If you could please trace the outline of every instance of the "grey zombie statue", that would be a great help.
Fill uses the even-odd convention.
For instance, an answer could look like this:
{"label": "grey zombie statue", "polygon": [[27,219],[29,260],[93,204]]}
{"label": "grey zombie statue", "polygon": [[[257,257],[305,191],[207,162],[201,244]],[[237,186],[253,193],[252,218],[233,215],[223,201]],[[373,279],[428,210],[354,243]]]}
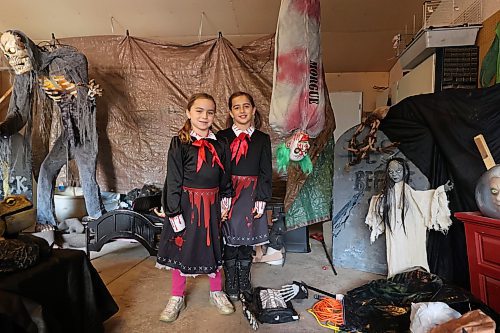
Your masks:
{"label": "grey zombie statue", "polygon": [[48,117],[52,112],[51,103],[59,110],[62,130],[40,167],[37,189],[37,222],[41,224],[56,225],[54,202],[53,198],[56,178],[59,172],[69,159],[75,159],[79,170],[87,211],[90,217],[97,218],[102,215],[104,210],[96,177],[98,142],[96,127],[96,108],[95,97],[102,94],[99,86],[88,80],[88,68],[86,56],[69,46],[59,46],[49,50],[38,46],[22,32],[10,29],[0,36],[0,47],[15,73],[12,93],[6,118],[0,125],[0,137],[7,138],[20,130],[27,124],[31,125],[32,110],[37,106],[42,109],[39,113],[42,120],[38,123],[45,124],[43,117]]}

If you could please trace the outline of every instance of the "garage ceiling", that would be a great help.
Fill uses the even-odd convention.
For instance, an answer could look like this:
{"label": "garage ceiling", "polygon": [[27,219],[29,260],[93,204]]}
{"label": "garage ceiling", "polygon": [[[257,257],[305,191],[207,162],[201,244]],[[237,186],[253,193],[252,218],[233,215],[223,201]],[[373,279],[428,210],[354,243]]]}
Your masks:
{"label": "garage ceiling", "polygon": [[[50,39],[53,32],[57,38],[96,35],[125,34],[127,28],[132,36],[161,38],[162,40],[180,43],[189,43],[217,36],[219,31],[236,46],[240,45],[275,31],[280,4],[279,0],[98,0],[73,1],[57,0],[46,1],[15,0],[3,5],[0,20],[0,30],[15,29],[23,31],[33,39],[38,41]],[[422,0],[321,0],[321,20],[323,58],[326,72],[370,72],[389,71],[395,61],[392,46],[392,38],[395,34],[406,31],[412,33],[414,19],[417,26],[421,23]]]}

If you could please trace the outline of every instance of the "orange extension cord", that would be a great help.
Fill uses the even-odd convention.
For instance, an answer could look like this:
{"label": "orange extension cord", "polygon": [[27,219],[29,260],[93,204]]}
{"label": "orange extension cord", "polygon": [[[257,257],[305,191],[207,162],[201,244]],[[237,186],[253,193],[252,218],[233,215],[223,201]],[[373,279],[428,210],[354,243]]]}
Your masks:
{"label": "orange extension cord", "polygon": [[331,329],[337,332],[340,330],[340,326],[344,324],[343,311],[343,306],[341,301],[329,297],[325,297],[319,301],[314,304],[312,308],[307,310],[310,313],[315,317],[319,325],[323,327]]}

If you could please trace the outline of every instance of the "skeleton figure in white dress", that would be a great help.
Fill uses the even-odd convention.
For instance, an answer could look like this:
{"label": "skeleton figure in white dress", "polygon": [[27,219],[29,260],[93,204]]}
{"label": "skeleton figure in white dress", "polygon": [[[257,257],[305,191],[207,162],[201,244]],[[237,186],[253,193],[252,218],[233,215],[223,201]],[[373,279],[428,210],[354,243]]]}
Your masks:
{"label": "skeleton figure in white dress", "polygon": [[381,194],[372,196],[365,222],[371,229],[371,239],[372,244],[385,230],[386,234],[388,273],[389,277],[413,267],[418,266],[422,267],[429,271],[426,248],[427,230],[431,229],[445,233],[452,224],[447,198],[445,191],[451,190],[453,185],[449,182],[433,190],[419,191],[415,190],[408,184],[409,178],[409,168],[407,162],[400,158],[393,158],[388,162],[386,172],[386,181],[384,189]]}

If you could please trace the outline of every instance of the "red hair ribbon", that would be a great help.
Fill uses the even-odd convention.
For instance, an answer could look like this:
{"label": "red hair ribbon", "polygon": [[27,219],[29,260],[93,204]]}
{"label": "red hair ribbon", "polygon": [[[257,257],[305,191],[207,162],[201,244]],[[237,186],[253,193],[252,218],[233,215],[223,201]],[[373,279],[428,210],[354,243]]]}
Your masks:
{"label": "red hair ribbon", "polygon": [[241,132],[231,144],[230,146],[231,154],[232,152],[231,160],[234,160],[236,157],[236,163],[237,165],[242,155],[246,157],[248,150],[248,143],[246,139],[250,140],[250,136],[247,133]]}
{"label": "red hair ribbon", "polygon": [[193,142],[192,145],[198,147],[198,156],[196,172],[200,170],[203,163],[204,162],[206,162],[206,158],[205,147],[209,150],[212,155],[212,168],[216,162],[224,172],[224,168],[222,164],[214,147],[211,143],[204,139],[200,139]]}

